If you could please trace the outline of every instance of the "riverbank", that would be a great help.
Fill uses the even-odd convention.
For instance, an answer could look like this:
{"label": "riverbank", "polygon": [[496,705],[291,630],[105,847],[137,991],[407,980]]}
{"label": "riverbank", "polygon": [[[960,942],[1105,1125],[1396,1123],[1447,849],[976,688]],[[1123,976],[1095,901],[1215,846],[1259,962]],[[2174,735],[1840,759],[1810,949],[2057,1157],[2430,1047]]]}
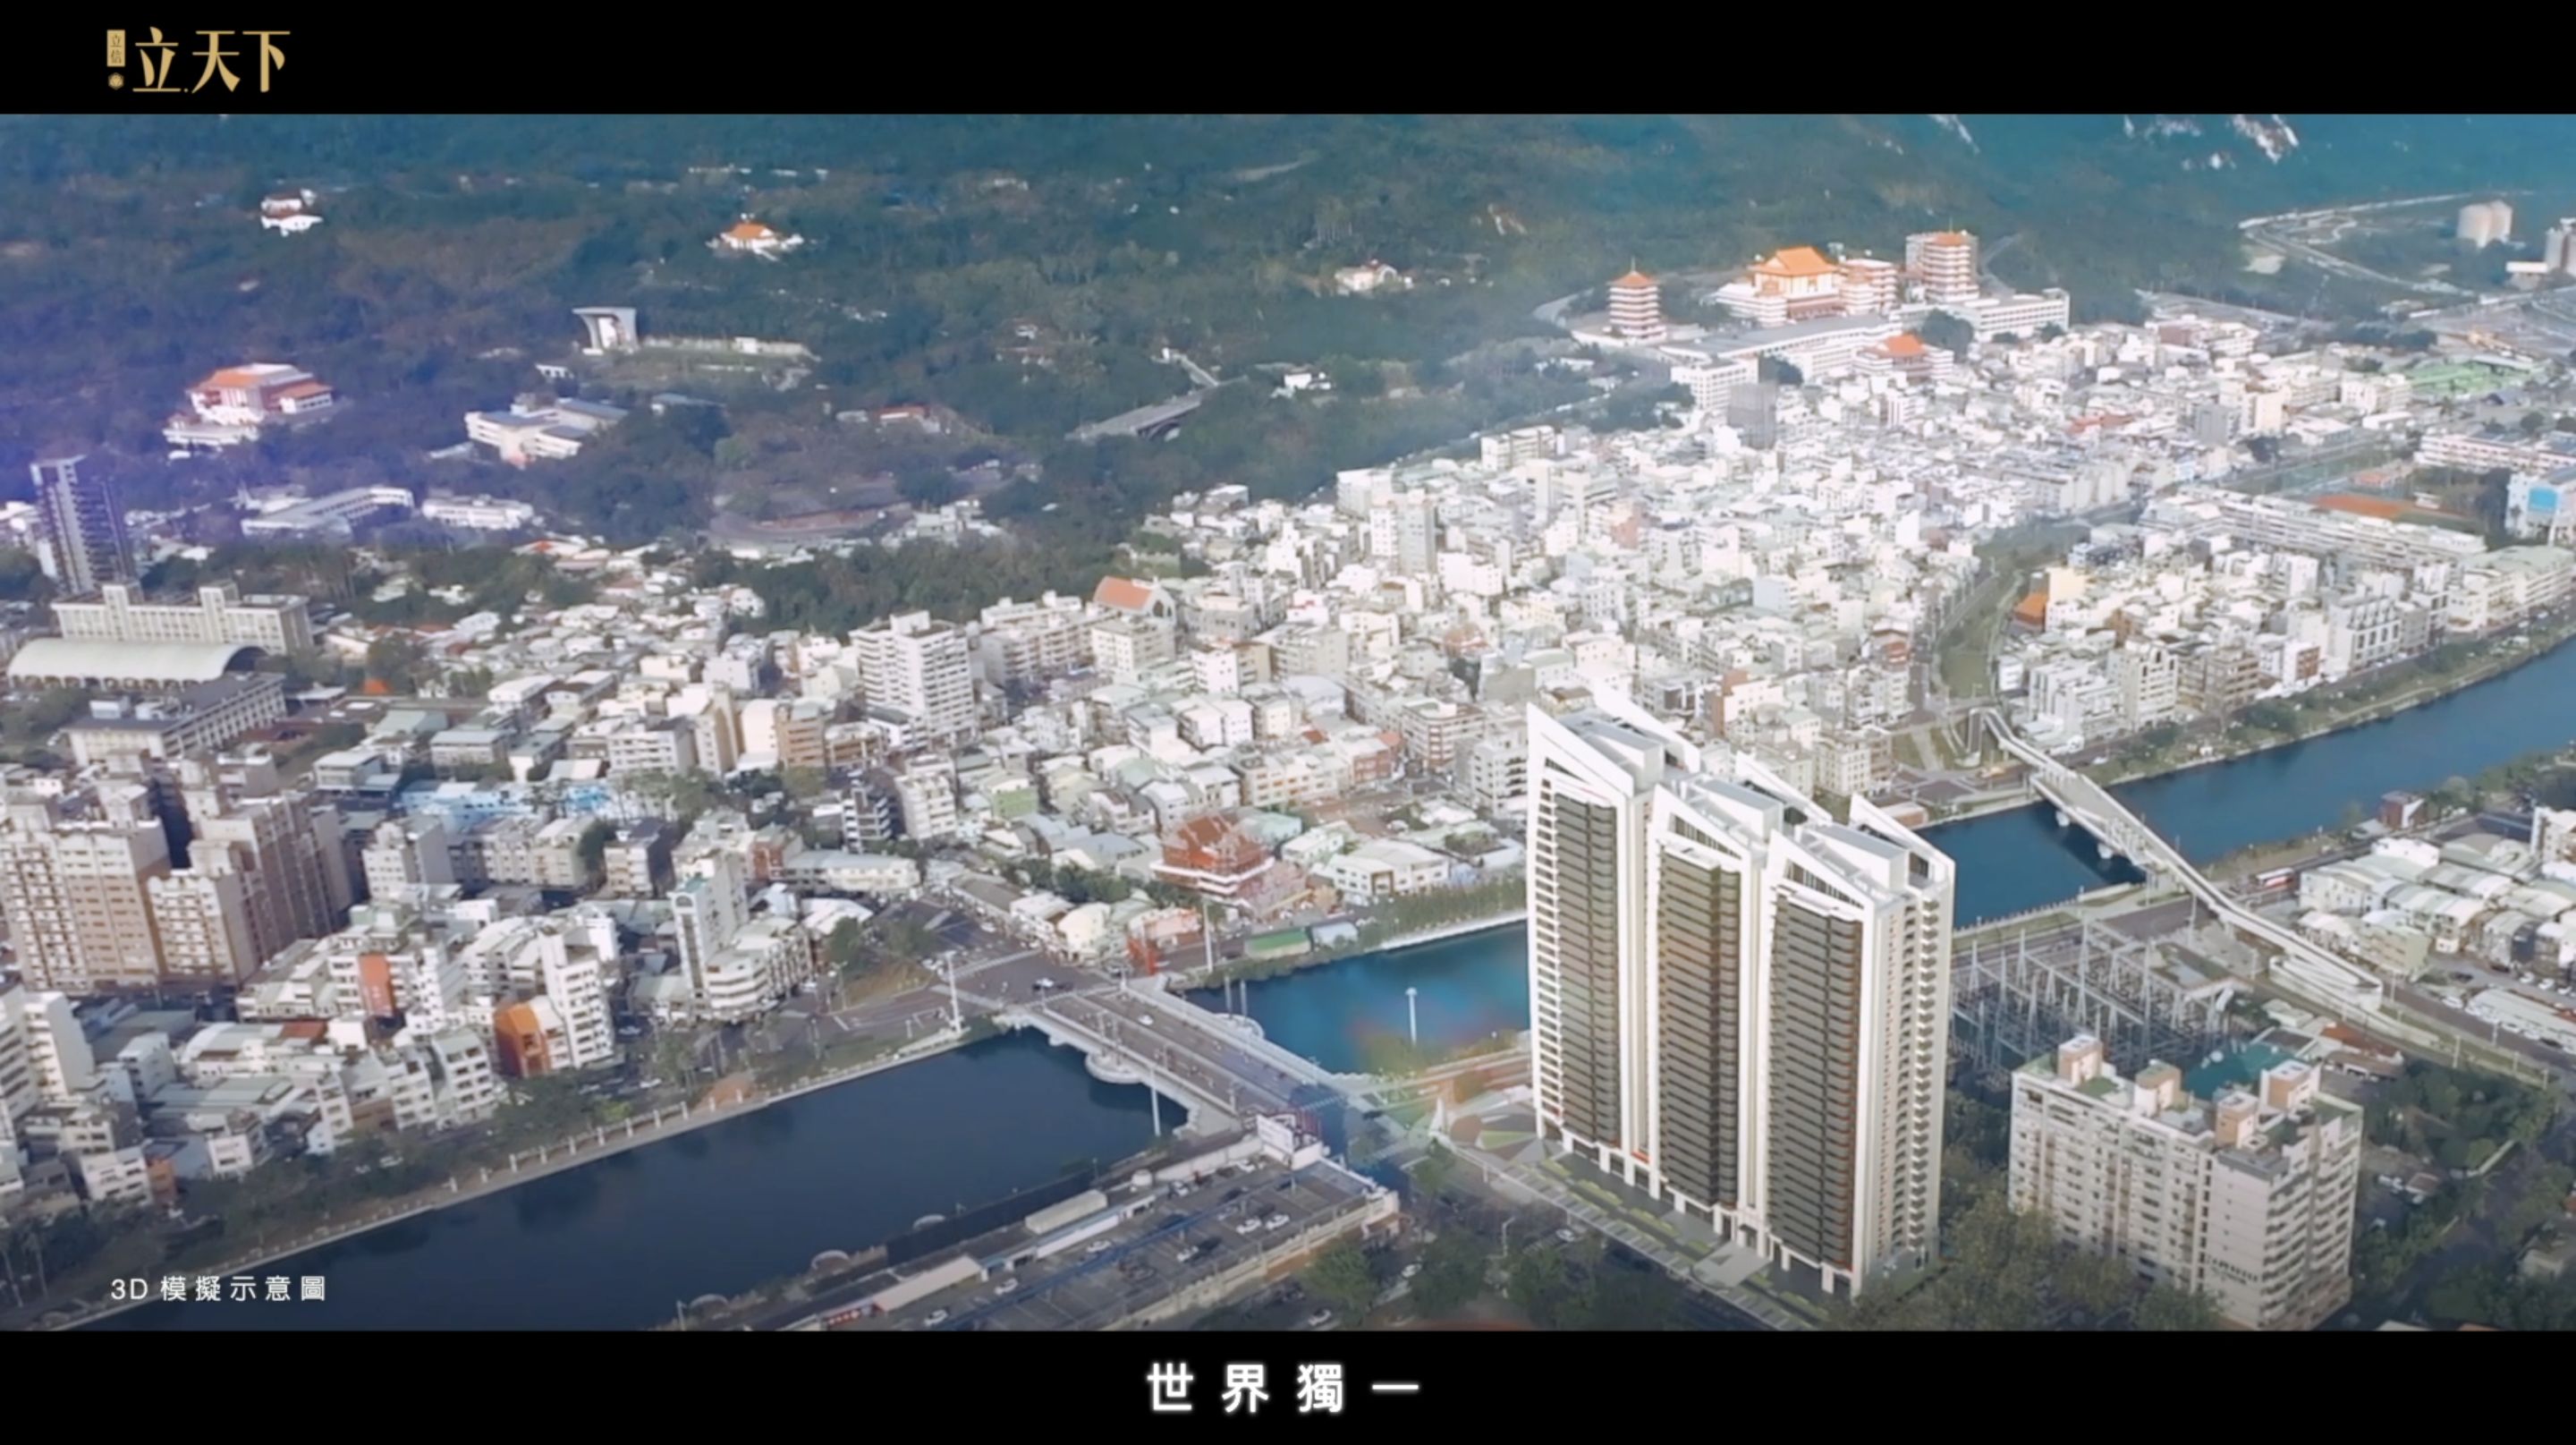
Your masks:
{"label": "riverbank", "polygon": [[[2107,790],[2182,775],[2204,768],[2239,761],[2379,723],[2493,683],[2553,655],[2576,640],[2576,624],[2570,624],[2549,640],[2514,650],[2411,690],[2364,704],[2316,728],[2293,734],[2264,734],[2237,740],[2235,726],[2209,753],[2172,761],[2150,760],[2124,766],[2099,763],[2078,768]],[[1936,828],[2014,811],[2043,801],[2035,790],[2026,789],[1982,798],[1936,817],[1927,827]]]}
{"label": "riverbank", "polygon": [[2220,743],[2211,753],[2168,763],[2148,759],[2128,766],[2096,766],[2082,769],[2099,784],[2112,788],[2230,762],[2382,722],[2501,679],[2549,657],[2576,640],[2576,622],[2564,624],[2546,640],[2535,638],[2527,647],[2503,649],[2497,656],[2475,663],[2413,689],[2364,703],[2347,712],[2340,712],[2320,726],[2293,734],[2266,734],[2259,740]]}
{"label": "riverbank", "polygon": [[1278,959],[1243,959],[1186,975],[1185,987],[1192,990],[1280,978],[1302,971],[1363,956],[1415,948],[1519,925],[1527,919],[1527,908],[1518,908],[1374,939],[1365,937],[1351,944]]}
{"label": "riverbank", "polygon": [[[217,1269],[188,1270],[190,1277],[249,1275],[267,1265],[373,1231],[512,1190],[518,1186],[758,1112],[770,1106],[813,1094],[963,1047],[995,1032],[989,1022],[975,1019],[962,1029],[951,1029],[900,1045],[889,1053],[774,1090],[760,1091],[732,1079],[718,1083],[706,1101],[686,1101],[657,1110],[648,1121],[602,1126],[563,1143],[520,1152],[509,1167],[485,1170],[470,1184],[457,1175],[429,1192],[355,1219],[323,1226],[279,1245],[266,1245]],[[80,1329],[159,1300],[135,1300],[91,1306],[64,1322],[31,1326],[54,1331]]]}

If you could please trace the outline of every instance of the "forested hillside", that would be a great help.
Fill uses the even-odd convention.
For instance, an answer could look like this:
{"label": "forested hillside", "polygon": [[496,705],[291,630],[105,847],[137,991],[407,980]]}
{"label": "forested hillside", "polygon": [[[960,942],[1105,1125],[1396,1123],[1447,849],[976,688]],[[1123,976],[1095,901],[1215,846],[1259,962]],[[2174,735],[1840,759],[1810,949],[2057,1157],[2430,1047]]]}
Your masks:
{"label": "forested hillside", "polygon": [[[2235,117],[307,117],[239,115],[0,119],[0,334],[0,447],[80,446],[129,460],[142,494],[234,479],[217,468],[157,477],[152,433],[188,378],[241,358],[294,360],[338,386],[348,414],[242,464],[327,480],[414,479],[423,450],[457,441],[462,410],[505,404],[537,360],[568,350],[575,304],[637,305],[649,331],[796,339],[823,357],[806,393],[738,400],[729,427],[762,443],[640,437],[599,462],[514,483],[609,532],[652,535],[761,484],[757,452],[817,447],[809,432],[827,410],[919,402],[951,408],[981,444],[1045,462],[1045,482],[1002,501],[1005,512],[1079,499],[1104,531],[1173,488],[1226,479],[1293,493],[1346,466],[1563,398],[1524,373],[1447,364],[1480,342],[1541,330],[1530,308],[1638,263],[1658,272],[1726,266],[1783,243],[1827,240],[1892,253],[1908,230],[1957,224],[1987,235],[1998,273],[2020,285],[2065,284],[2086,316],[2127,314],[2133,287],[2260,287],[2242,271],[2233,222],[2260,211],[2453,188],[2543,187],[2542,206],[2576,196],[2576,122],[2567,118]],[[1181,390],[1182,375],[1153,358],[1167,344],[1227,376],[1264,362],[1327,363],[1368,383],[1328,407],[1215,405],[1170,447],[1066,448],[1072,426]],[[713,256],[707,238],[745,212],[810,240],[778,265]],[[249,208],[279,185],[317,189],[327,224],[291,239],[259,230]],[[1369,300],[1329,295],[1330,271],[1374,257],[1414,275],[1412,291]]]}

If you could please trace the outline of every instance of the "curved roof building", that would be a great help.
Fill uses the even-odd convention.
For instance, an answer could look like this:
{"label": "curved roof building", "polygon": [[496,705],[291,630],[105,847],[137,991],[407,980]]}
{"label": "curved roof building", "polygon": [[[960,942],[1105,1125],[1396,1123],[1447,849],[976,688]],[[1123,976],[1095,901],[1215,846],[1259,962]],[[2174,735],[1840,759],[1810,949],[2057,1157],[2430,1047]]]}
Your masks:
{"label": "curved roof building", "polygon": [[262,650],[241,643],[127,642],[39,638],[26,643],[9,662],[7,676],[12,684],[67,685],[102,687],[177,687],[211,681],[231,672],[249,669]]}

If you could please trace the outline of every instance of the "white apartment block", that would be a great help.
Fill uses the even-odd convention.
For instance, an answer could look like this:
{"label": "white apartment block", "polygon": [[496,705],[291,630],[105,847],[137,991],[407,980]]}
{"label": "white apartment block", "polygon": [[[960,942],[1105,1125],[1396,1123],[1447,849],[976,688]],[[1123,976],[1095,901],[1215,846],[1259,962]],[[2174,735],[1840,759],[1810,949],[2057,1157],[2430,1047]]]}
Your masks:
{"label": "white apartment block", "polygon": [[1172,619],[1140,615],[1114,615],[1094,623],[1089,630],[1090,647],[1100,671],[1114,683],[1137,684],[1150,669],[1173,660],[1177,654],[1177,630]]}
{"label": "white apartment block", "polygon": [[689,721],[667,718],[649,720],[613,733],[608,737],[608,772],[613,776],[647,773],[681,774],[699,770],[700,762],[696,747],[696,729]]}
{"label": "white apartment block", "polygon": [[258,647],[274,653],[301,653],[315,646],[307,599],[300,596],[244,596],[233,583],[221,583],[200,587],[194,604],[153,604],[143,600],[140,588],[128,583],[106,583],[94,599],[54,602],[53,614],[62,637],[78,641],[228,643]]}
{"label": "white apartment block", "polygon": [[997,685],[1029,685],[1079,670],[1091,663],[1089,610],[1081,599],[1049,593],[1037,601],[1024,603],[1006,600],[982,610],[975,640],[975,656],[985,678]]}
{"label": "white apartment block", "polygon": [[478,531],[507,532],[533,527],[540,516],[537,509],[530,503],[484,496],[468,497],[434,497],[420,503],[418,513],[423,519],[466,530]]}
{"label": "white apartment block", "polygon": [[2321,1093],[2317,1067],[2293,1059],[2266,1069],[2252,1089],[2230,1089],[2208,1102],[2185,1094],[2179,1069],[2152,1062],[2130,1081],[2110,1070],[2100,1040],[2081,1035],[2017,1071],[2013,1078],[2009,1196],[2015,1211],[2047,1217],[2065,1242],[2120,1259],[2147,1281],[2211,1298],[2228,1321],[2252,1329],[2307,1330],[2322,1324],[2349,1300],[2363,1133],[2361,1109]]}
{"label": "white apartment block", "polygon": [[973,737],[979,725],[972,664],[966,632],[950,624],[933,621],[925,611],[892,616],[880,624],[852,634],[864,700],[870,710],[897,717],[925,740],[947,742]]}
{"label": "white apartment block", "polygon": [[621,408],[573,399],[545,403],[524,395],[506,412],[468,412],[463,419],[468,441],[491,447],[501,461],[521,468],[538,461],[563,460],[574,456],[599,433],[621,422],[627,413]]}
{"label": "white apartment block", "polygon": [[1543,1137],[1716,1226],[1772,1262],[1814,1270],[1827,1286],[1857,1292],[1882,1276],[1936,1258],[1953,876],[1951,861],[1862,800],[1845,824],[1741,757],[1731,778],[1707,770],[1697,748],[1623,702],[1562,720],[1530,710],[1528,875],[1534,1100]]}
{"label": "white apartment block", "polygon": [[369,897],[381,901],[397,901],[413,886],[439,887],[455,883],[447,830],[439,818],[423,816],[381,823],[360,855]]}
{"label": "white apartment block", "polygon": [[17,967],[30,986],[78,996],[118,989],[155,987],[162,979],[161,949],[148,893],[148,881],[171,871],[166,837],[142,787],[120,786],[59,798],[12,795],[0,831],[0,916],[5,916]]}
{"label": "white apartment block", "polygon": [[192,849],[191,867],[149,879],[147,894],[163,954],[163,975],[172,981],[201,985],[232,985],[250,976],[263,961],[253,926],[251,895],[261,882],[228,845],[199,845]]}
{"label": "white apartment block", "polygon": [[1977,299],[1964,307],[1963,317],[1973,326],[1977,341],[1986,341],[2005,334],[2032,340],[2046,327],[2067,328],[2071,321],[2071,299],[2066,291],[2050,287],[2036,294],[2026,293]]}

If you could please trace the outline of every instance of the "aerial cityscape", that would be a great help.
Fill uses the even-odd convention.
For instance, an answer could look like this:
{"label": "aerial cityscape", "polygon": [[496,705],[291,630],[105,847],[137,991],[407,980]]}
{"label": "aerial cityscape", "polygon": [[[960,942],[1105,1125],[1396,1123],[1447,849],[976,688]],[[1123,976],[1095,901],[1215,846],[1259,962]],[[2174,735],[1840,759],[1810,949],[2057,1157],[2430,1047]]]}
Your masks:
{"label": "aerial cityscape", "polygon": [[[0,1324],[17,1331],[1660,1332],[2576,1331],[2576,121],[2562,116],[646,117],[0,117],[0,531]],[[1153,1409],[1327,1411],[1377,1389],[1338,1366],[1153,1382]]]}

